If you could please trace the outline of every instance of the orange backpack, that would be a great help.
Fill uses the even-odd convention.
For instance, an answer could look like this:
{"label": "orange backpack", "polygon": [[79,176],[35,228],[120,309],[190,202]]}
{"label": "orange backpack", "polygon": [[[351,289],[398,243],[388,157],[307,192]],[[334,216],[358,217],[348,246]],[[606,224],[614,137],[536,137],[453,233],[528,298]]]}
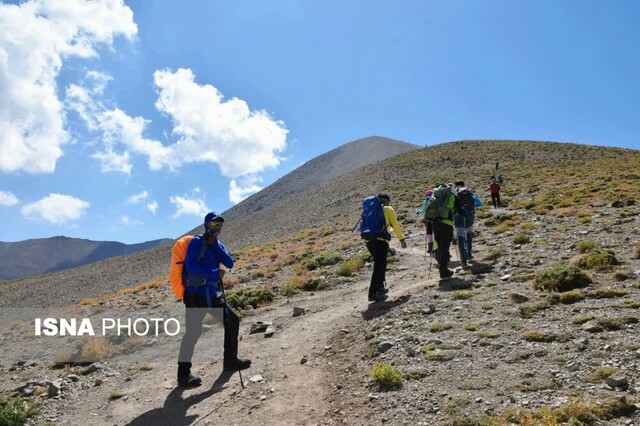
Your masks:
{"label": "orange backpack", "polygon": [[172,291],[178,299],[182,299],[185,291],[185,285],[183,282],[185,258],[188,246],[193,237],[192,235],[185,235],[176,241],[172,249],[170,270],[169,271],[169,280]]}

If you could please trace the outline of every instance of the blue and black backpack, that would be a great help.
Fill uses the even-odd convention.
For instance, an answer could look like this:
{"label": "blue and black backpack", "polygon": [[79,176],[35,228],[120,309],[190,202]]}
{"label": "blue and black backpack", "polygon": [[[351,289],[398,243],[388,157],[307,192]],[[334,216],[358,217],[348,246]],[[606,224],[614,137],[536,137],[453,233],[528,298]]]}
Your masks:
{"label": "blue and black backpack", "polygon": [[379,237],[389,240],[391,237],[387,230],[383,207],[382,204],[377,196],[371,196],[364,199],[362,205],[362,214],[360,222],[360,234],[363,239],[369,241],[377,239]]}

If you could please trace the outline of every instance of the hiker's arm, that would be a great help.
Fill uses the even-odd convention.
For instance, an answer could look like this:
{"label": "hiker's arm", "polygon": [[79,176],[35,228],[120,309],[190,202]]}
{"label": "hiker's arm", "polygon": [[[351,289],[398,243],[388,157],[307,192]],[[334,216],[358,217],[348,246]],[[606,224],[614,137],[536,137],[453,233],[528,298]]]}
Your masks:
{"label": "hiker's arm", "polygon": [[226,267],[230,269],[234,266],[234,261],[232,257],[227,250],[223,243],[219,241],[216,241],[213,246],[217,256],[220,262]]}
{"label": "hiker's arm", "polygon": [[384,206],[384,213],[387,223],[391,225],[396,235],[401,242],[404,242],[404,237],[401,225],[398,223],[395,212],[393,208],[389,206]]}

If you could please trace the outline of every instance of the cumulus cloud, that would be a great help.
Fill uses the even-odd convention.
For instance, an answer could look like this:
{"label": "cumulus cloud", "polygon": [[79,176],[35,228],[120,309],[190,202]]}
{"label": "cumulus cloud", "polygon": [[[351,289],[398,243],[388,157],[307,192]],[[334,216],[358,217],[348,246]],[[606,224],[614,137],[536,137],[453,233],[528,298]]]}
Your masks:
{"label": "cumulus cloud", "polygon": [[189,198],[185,196],[180,196],[176,195],[170,197],[170,202],[175,205],[176,211],[173,216],[173,218],[177,218],[184,215],[192,215],[204,217],[209,211],[203,199],[195,198]]}
{"label": "cumulus cloud", "polygon": [[18,198],[12,193],[8,191],[4,191],[0,190],[0,206],[5,206],[9,207],[18,204]]}
{"label": "cumulus cloud", "polygon": [[260,180],[253,176],[251,176],[244,179],[239,183],[233,178],[230,183],[229,194],[229,200],[234,203],[238,203],[246,198],[252,194],[259,191],[263,188],[255,184],[255,182]]}
{"label": "cumulus cloud", "polygon": [[140,225],[144,224],[140,221],[138,220],[131,220],[127,215],[123,215],[120,219],[120,224],[125,225],[123,226],[136,225]]}
{"label": "cumulus cloud", "polygon": [[146,204],[145,206],[154,216],[156,212],[158,207],[158,203],[154,200]]}
{"label": "cumulus cloud", "polygon": [[38,201],[24,206],[21,211],[26,218],[35,219],[41,219],[52,224],[62,224],[79,219],[91,205],[87,202],[69,195],[52,193]]}
{"label": "cumulus cloud", "polygon": [[137,204],[142,202],[147,199],[149,195],[148,191],[145,190],[141,192],[133,195],[128,198],[127,203],[132,204]]}
{"label": "cumulus cloud", "polygon": [[173,132],[180,139],[171,147],[172,155],[157,159],[158,163],[170,158],[175,162],[166,166],[174,167],[178,164],[194,162],[208,162],[217,164],[224,176],[231,178],[234,196],[241,194],[245,196],[256,191],[257,186],[252,183],[246,186],[239,185],[237,178],[256,174],[280,164],[281,158],[277,155],[285,149],[287,130],[283,122],[275,120],[264,110],[251,110],[245,101],[237,98],[224,100],[222,94],[212,85],[200,85],[195,82],[195,77],[191,70],[181,68],[174,72],[166,69],[154,72],[154,82],[158,89],[157,109],[171,117],[174,123]]}
{"label": "cumulus cloud", "polygon": [[58,99],[56,92],[56,80],[65,61],[71,58],[85,58],[96,57],[98,46],[111,46],[114,38],[120,35],[131,39],[138,31],[133,19],[133,12],[120,0],[89,1],[85,0],[33,0],[18,4],[0,4],[0,114],[0,171],[7,172],[23,171],[31,173],[49,173],[55,170],[56,161],[63,153],[62,147],[70,138],[64,127],[65,119],[63,103]]}

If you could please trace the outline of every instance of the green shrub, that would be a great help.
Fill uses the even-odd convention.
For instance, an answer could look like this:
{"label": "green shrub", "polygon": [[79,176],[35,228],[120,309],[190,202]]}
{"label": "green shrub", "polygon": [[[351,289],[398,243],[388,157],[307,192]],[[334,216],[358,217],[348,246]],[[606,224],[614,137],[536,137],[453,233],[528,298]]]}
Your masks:
{"label": "green shrub", "polygon": [[603,381],[608,377],[615,374],[619,371],[617,368],[609,366],[602,366],[597,368],[591,373],[586,377],[586,380],[593,383],[597,383]]}
{"label": "green shrub", "polygon": [[620,263],[612,251],[599,248],[596,248],[577,256],[572,259],[571,263],[576,266],[585,269],[593,269],[600,270],[609,268],[610,266],[619,265]]}
{"label": "green shrub", "polygon": [[493,249],[483,260],[491,261],[495,261],[499,259],[504,256],[505,252],[503,249],[499,248],[495,249]]}
{"label": "green shrub", "polygon": [[270,291],[266,289],[258,287],[254,287],[252,288],[248,288],[238,289],[228,293],[226,300],[230,307],[239,309],[243,309],[249,305],[255,308],[262,304],[270,302],[274,299],[274,294]]}
{"label": "green shrub", "polygon": [[585,299],[585,295],[582,291],[578,290],[573,290],[566,292],[560,293],[559,298],[560,296],[560,302],[564,304],[571,304]]}
{"label": "green shrub", "polygon": [[576,266],[561,265],[536,273],[533,285],[534,288],[539,290],[561,292],[570,291],[577,288],[583,288],[592,283],[592,278]]}
{"label": "green shrub", "polygon": [[623,297],[627,295],[629,291],[622,289],[604,288],[600,288],[593,293],[593,297],[598,298],[610,298]]}
{"label": "green shrub", "polygon": [[597,323],[605,329],[610,331],[621,330],[625,328],[624,324],[620,319],[616,318],[609,318],[606,317],[602,318],[598,318]]}
{"label": "green shrub", "polygon": [[433,332],[438,332],[450,329],[453,327],[453,324],[448,323],[434,322],[430,325],[430,331]]}
{"label": "green shrub", "polygon": [[365,262],[365,258],[364,253],[359,253],[352,256],[347,260],[341,263],[337,271],[337,275],[342,276],[348,277],[352,276],[360,270],[364,266]]}
{"label": "green shrub", "polygon": [[459,300],[468,299],[472,297],[474,293],[470,290],[460,290],[458,291],[454,291],[452,294],[452,299],[455,300]]}
{"label": "green shrub", "polygon": [[519,235],[513,238],[513,243],[516,244],[526,244],[530,242],[531,241],[529,235],[525,233],[520,233]]}
{"label": "green shrub", "polygon": [[31,403],[20,398],[8,399],[5,397],[0,397],[0,425],[7,426],[21,426],[25,424],[28,418],[35,416],[39,413],[39,406],[34,403]]}
{"label": "green shrub", "polygon": [[636,259],[640,259],[640,244],[636,244],[634,247],[633,257]]}
{"label": "green shrub", "polygon": [[576,325],[581,325],[591,320],[595,319],[595,316],[591,313],[584,314],[586,315],[572,317],[572,323]]}
{"label": "green shrub", "polygon": [[403,380],[403,376],[401,372],[393,367],[389,364],[385,363],[377,363],[372,366],[370,371],[370,375],[379,386],[383,388],[391,388],[399,386]]}
{"label": "green shrub", "polygon": [[600,247],[597,243],[589,241],[581,240],[576,243],[577,250],[581,253],[586,253],[591,251]]}
{"label": "green shrub", "polygon": [[343,260],[341,253],[334,251],[325,251],[318,254],[314,259],[319,266],[327,266],[335,264]]}
{"label": "green shrub", "polygon": [[286,296],[290,296],[295,294],[299,292],[299,283],[294,280],[289,280],[283,284],[279,287],[279,291],[282,295]]}
{"label": "green shrub", "polygon": [[522,333],[523,339],[527,341],[540,342],[550,342],[555,340],[557,336],[550,334],[546,334],[545,332],[537,330],[527,330]]}

